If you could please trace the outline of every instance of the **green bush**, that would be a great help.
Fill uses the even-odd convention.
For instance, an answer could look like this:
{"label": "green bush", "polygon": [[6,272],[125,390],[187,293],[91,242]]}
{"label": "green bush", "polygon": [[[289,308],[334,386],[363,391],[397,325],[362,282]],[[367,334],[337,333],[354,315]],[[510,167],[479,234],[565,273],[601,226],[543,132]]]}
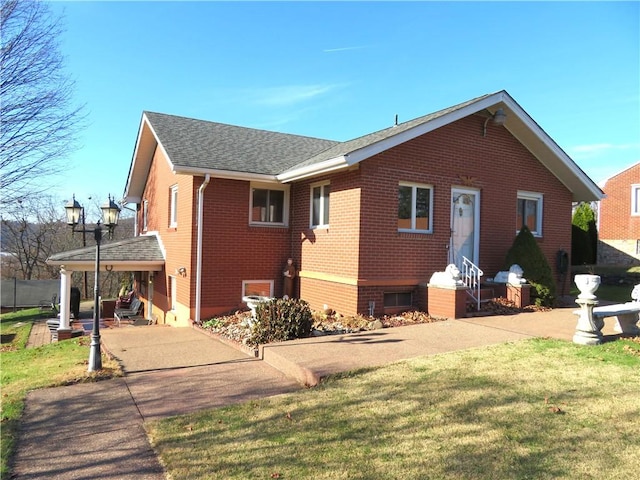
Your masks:
{"label": "green bush", "polygon": [[536,305],[541,306],[552,306],[555,300],[556,292],[556,284],[554,279],[552,270],[545,256],[528,227],[524,226],[516,237],[505,259],[505,270],[514,264],[520,265],[523,270],[523,276],[532,287],[531,295]]}
{"label": "green bush", "polygon": [[268,302],[261,302],[256,308],[256,320],[253,325],[251,335],[251,343],[255,345],[263,344],[305,337],[310,334],[313,323],[312,313],[307,302],[297,299],[274,299]]}
{"label": "green bush", "polygon": [[580,203],[573,214],[572,221],[572,265],[591,265],[596,263],[598,237],[596,223],[595,213],[588,203]]}

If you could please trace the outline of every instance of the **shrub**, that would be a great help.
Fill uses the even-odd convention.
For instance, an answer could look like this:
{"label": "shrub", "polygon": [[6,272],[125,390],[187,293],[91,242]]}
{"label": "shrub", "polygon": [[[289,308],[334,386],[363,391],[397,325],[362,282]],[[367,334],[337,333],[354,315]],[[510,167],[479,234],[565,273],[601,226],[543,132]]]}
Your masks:
{"label": "shrub", "polygon": [[307,302],[297,299],[274,299],[268,302],[263,302],[258,305],[256,309],[256,320],[253,325],[251,336],[251,343],[256,345],[305,337],[310,334],[313,323],[312,313]]}
{"label": "shrub", "polygon": [[541,306],[552,306],[555,300],[556,290],[556,286],[552,270],[545,256],[528,227],[524,226],[516,237],[510,249],[507,254],[505,262],[505,269],[508,269],[511,265],[516,264],[520,265],[523,270],[523,277],[531,284],[532,288],[531,293],[536,305]]}

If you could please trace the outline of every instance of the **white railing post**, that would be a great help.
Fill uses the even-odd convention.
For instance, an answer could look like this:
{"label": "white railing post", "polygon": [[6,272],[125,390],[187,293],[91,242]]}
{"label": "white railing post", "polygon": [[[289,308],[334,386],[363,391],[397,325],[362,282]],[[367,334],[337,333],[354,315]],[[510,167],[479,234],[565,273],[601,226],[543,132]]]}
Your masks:
{"label": "white railing post", "polygon": [[482,270],[466,257],[464,255],[462,264],[463,268],[462,270],[463,281],[466,287],[471,290],[471,296],[477,303],[477,309],[480,310],[481,299],[480,296],[480,278],[483,274]]}

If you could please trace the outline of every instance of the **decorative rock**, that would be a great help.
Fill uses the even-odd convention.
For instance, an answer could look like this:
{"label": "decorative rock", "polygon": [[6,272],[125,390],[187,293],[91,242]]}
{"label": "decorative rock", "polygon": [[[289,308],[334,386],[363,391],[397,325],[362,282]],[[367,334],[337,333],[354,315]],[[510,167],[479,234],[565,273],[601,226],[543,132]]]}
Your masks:
{"label": "decorative rock", "polygon": [[383,324],[380,320],[376,319],[376,320],[369,322],[368,327],[369,330],[374,330],[381,329],[383,328]]}

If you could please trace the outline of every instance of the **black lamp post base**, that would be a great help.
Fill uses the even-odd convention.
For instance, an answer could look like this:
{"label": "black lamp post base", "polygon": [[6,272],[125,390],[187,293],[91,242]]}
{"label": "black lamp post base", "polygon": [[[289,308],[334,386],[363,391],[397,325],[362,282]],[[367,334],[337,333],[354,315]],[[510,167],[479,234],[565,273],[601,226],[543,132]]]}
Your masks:
{"label": "black lamp post base", "polygon": [[102,368],[101,350],[100,341],[100,335],[96,335],[92,334],[91,337],[90,352],[88,370],[89,372],[101,370]]}

